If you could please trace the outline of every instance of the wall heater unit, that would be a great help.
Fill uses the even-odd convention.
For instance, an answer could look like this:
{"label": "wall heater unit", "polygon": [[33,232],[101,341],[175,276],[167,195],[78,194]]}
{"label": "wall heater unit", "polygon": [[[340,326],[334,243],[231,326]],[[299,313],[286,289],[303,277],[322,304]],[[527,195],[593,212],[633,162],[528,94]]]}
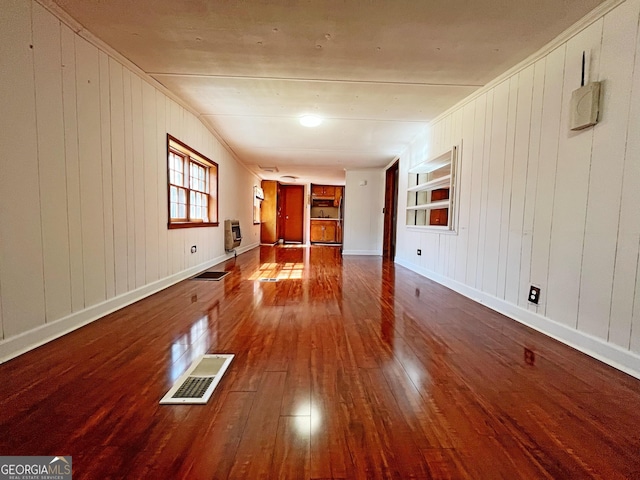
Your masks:
{"label": "wall heater unit", "polygon": [[231,251],[238,247],[241,243],[242,238],[240,229],[239,220],[225,220],[225,251]]}

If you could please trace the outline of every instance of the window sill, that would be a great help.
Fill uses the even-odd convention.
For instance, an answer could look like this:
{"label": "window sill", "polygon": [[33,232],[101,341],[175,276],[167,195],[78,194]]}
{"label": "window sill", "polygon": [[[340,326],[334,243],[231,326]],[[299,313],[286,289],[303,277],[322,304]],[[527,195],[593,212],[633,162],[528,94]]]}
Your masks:
{"label": "window sill", "polygon": [[219,226],[219,222],[173,222],[168,224],[169,229],[191,228],[206,227],[215,227]]}

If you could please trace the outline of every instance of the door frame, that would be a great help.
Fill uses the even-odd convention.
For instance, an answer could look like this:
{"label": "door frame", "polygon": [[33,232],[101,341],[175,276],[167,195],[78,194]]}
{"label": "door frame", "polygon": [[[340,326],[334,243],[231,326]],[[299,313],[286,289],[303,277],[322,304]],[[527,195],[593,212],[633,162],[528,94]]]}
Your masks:
{"label": "door frame", "polygon": [[385,171],[385,195],[384,218],[383,247],[383,258],[394,260],[396,251],[397,219],[398,193],[399,159],[394,164]]}
{"label": "door frame", "polygon": [[[290,242],[291,243],[304,243],[305,239],[304,218],[305,220],[305,190],[304,185],[293,185],[281,184],[282,209],[280,237],[283,239],[284,243]],[[299,210],[301,215],[299,220],[300,228],[300,240],[295,240],[287,239],[287,230],[286,226],[287,214],[287,210],[288,192],[298,189],[301,191]]]}

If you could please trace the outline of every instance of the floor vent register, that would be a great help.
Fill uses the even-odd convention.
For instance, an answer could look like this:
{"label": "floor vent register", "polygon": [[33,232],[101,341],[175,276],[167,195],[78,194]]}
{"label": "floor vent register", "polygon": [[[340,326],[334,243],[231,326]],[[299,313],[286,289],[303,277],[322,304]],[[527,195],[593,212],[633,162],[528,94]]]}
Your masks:
{"label": "floor vent register", "polygon": [[160,401],[159,404],[206,404],[210,398],[230,364],[234,357],[234,354],[207,354],[198,358],[185,372],[176,382],[174,385]]}

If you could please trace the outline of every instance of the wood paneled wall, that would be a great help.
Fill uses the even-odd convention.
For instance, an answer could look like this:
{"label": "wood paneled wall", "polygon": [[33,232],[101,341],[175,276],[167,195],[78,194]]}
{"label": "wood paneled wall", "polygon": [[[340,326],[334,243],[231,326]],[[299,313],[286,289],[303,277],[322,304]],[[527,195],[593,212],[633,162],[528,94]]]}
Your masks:
{"label": "wood paneled wall", "polygon": [[[108,302],[111,310],[135,299],[131,292],[157,289],[188,274],[188,270],[224,258],[223,227],[167,230],[166,133],[170,133],[219,163],[219,218],[240,218],[245,247],[258,244],[258,230],[252,223],[252,193],[259,180],[233,158],[193,114],[101,48],[79,36],[35,1],[4,1],[0,27],[0,55],[3,73],[0,82],[0,145],[2,149],[0,187],[0,343],[93,308],[92,317],[100,315],[100,306]],[[191,244],[199,247],[196,254],[189,253]]]}
{"label": "wood paneled wall", "polygon": [[[398,262],[437,279],[591,353],[640,376],[640,278],[638,265],[640,238],[640,52],[638,29],[640,1],[627,0],[584,28],[556,48],[438,118],[401,156],[400,192],[406,188],[407,168],[454,144],[462,144],[460,164],[457,235],[434,233],[405,228],[403,214],[398,232]],[[582,51],[587,52],[588,80],[604,82],[599,125],[577,133],[569,130],[569,104],[572,91],[580,86]],[[542,292],[539,306],[528,304],[527,293],[530,284],[540,285]],[[404,213],[406,198],[400,194],[400,213]]]}

